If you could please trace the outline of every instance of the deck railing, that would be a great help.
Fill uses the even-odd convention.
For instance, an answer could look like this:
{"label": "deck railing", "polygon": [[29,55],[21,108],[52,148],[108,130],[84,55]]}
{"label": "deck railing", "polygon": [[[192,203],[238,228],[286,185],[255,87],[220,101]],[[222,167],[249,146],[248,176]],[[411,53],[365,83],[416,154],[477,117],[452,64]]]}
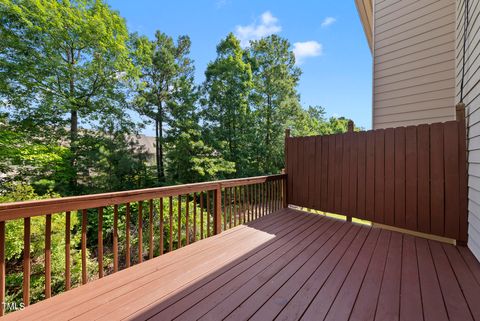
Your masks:
{"label": "deck railing", "polygon": [[[251,221],[285,207],[286,174],[274,175],[191,184],[127,191],[51,199],[0,204],[0,302],[5,302],[6,276],[5,256],[6,232],[6,222],[23,218],[24,234],[23,265],[23,303],[26,307],[30,303],[31,249],[31,218],[39,216],[45,217],[45,250],[44,254],[45,298],[52,297],[51,245],[52,225],[52,215],[60,215],[65,217],[65,263],[64,290],[68,291],[72,287],[71,274],[71,216],[76,212],[81,221],[81,252],[81,284],[86,284],[89,280],[87,268],[87,222],[93,218],[97,219],[97,237],[98,241],[96,258],[98,263],[98,277],[102,278],[106,274],[116,272],[131,265],[180,248],[198,240],[221,232],[240,224]],[[105,210],[113,211],[113,232],[110,240],[113,254],[112,266],[104,266],[104,235],[103,224]],[[124,222],[124,240],[119,239],[119,221]],[[124,252],[121,258],[119,254],[120,241],[124,241]],[[0,316],[5,313],[3,303],[0,309]],[[132,247],[132,240],[136,237],[136,249]],[[136,251],[137,260],[131,256]],[[159,226],[153,226],[156,220]]]}

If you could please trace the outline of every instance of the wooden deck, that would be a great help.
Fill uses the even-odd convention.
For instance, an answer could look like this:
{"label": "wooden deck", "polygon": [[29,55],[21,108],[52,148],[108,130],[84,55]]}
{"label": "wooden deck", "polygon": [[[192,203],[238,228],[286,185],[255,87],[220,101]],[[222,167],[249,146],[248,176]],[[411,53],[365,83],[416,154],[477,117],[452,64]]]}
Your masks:
{"label": "wooden deck", "polygon": [[397,233],[341,221],[289,209],[266,216],[256,221],[230,230],[59,295],[6,316],[4,320],[59,320],[72,319],[93,320],[142,319],[170,320],[247,320],[430,320],[480,320],[480,265],[467,248],[453,246]]}

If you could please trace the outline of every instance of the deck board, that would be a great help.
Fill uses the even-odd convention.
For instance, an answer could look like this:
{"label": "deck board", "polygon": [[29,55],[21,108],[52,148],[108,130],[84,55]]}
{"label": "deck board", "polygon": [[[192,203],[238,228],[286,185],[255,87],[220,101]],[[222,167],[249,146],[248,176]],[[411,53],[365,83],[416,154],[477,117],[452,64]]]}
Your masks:
{"label": "deck board", "polygon": [[247,320],[387,320],[480,320],[480,264],[466,247],[457,247],[385,230],[332,219],[324,216],[289,209],[283,210],[209,238],[103,278],[5,316],[4,320],[96,320],[100,319],[159,320]]}

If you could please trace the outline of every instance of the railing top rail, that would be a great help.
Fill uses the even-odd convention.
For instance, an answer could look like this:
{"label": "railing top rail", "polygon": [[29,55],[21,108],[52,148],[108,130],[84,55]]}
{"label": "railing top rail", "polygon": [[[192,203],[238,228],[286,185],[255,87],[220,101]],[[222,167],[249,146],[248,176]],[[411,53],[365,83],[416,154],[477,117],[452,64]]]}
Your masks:
{"label": "railing top rail", "polygon": [[271,175],[206,182],[169,186],[125,191],[104,193],[87,195],[27,201],[7,203],[0,204],[0,221],[5,221],[9,220],[42,215],[99,207],[158,198],[217,189],[218,188],[241,186],[261,183],[285,178],[286,174],[280,174],[276,175]]}

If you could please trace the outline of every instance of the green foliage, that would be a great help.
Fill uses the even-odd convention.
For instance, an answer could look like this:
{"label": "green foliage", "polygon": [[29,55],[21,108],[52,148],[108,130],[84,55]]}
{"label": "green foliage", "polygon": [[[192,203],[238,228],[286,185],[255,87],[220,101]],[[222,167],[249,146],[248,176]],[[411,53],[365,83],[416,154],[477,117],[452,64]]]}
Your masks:
{"label": "green foliage", "polygon": [[282,145],[286,123],[300,111],[299,95],[297,91],[297,86],[301,72],[299,68],[295,66],[295,57],[290,48],[290,42],[276,35],[272,35],[257,41],[252,41],[248,58],[252,65],[255,85],[251,97],[251,102],[255,109],[256,129],[256,136],[260,138],[261,143],[257,144],[256,153],[257,167],[259,172],[266,173],[277,173],[283,163]]}
{"label": "green foliage", "polygon": [[241,47],[238,39],[231,33],[217,45],[217,59],[209,64],[205,73],[206,79],[204,86],[207,95],[204,112],[209,142],[219,154],[224,156],[226,160],[235,164],[236,176],[243,176],[247,173],[250,160],[249,149],[253,143],[253,134],[251,130],[252,116],[248,99],[253,86],[252,72],[250,64],[243,59],[245,53]]}
{"label": "green foliage", "polygon": [[140,69],[141,73],[139,81],[135,83],[136,91],[133,104],[138,112],[147,117],[155,124],[157,177],[157,184],[165,183],[164,145],[165,141],[164,134],[165,126],[171,125],[171,120],[179,121],[171,116],[173,106],[180,100],[187,104],[195,104],[191,100],[194,93],[192,84],[193,62],[189,57],[191,42],[189,36],[180,36],[175,44],[172,38],[158,30],[155,34],[155,39],[151,41],[147,38],[133,34],[131,42],[133,59]]}
{"label": "green foliage", "polygon": [[[21,264],[23,256],[23,220],[13,220],[6,223],[6,238],[5,255],[7,262],[7,267],[11,267],[8,271],[6,284],[7,302],[20,302],[22,297],[22,270],[14,267]],[[31,293],[32,301],[35,302],[44,298],[44,286],[45,282],[44,273],[45,220],[45,216],[39,216],[31,218],[31,256],[32,260],[31,287]],[[52,273],[52,293],[58,293],[64,290],[65,254],[65,212],[52,215],[51,251]],[[24,184],[7,184],[9,192],[0,196],[0,203],[17,201],[58,197],[58,195],[53,193],[49,193],[42,196],[37,195],[32,187]],[[73,264],[71,265],[72,281],[73,284],[79,284],[81,273],[81,254],[78,248],[80,241],[80,234],[75,232],[79,227],[79,221],[75,215],[71,215],[71,260]],[[94,263],[89,261],[89,266]]]}
{"label": "green foliage", "polygon": [[114,12],[103,1],[85,0],[66,1],[46,0],[0,0],[0,72],[1,104],[12,111],[11,117],[32,124],[34,128],[49,131],[44,137],[56,136],[57,140],[64,139],[65,125],[70,124],[69,146],[71,153],[70,188],[76,189],[77,181],[76,175],[78,162],[77,156],[78,123],[88,124],[92,127],[103,128],[105,122],[121,123],[128,115],[123,111],[125,90],[121,80],[136,73],[130,58],[127,45],[128,33],[124,19]]}

